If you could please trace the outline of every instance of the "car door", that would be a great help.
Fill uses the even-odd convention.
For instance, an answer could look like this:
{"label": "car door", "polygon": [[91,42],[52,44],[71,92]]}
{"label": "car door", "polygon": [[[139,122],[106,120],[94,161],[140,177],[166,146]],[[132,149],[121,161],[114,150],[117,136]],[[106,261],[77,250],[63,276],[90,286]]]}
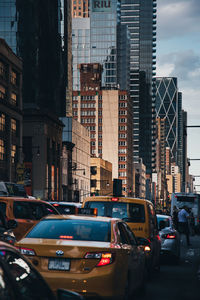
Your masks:
{"label": "car door", "polygon": [[33,214],[29,201],[20,201],[14,200],[13,203],[13,213],[14,217],[18,223],[18,226],[14,229],[14,233],[15,235],[17,240],[21,239],[24,234],[36,223],[36,219],[34,215]]}
{"label": "car door", "polygon": [[128,265],[129,271],[129,278],[131,282],[131,286],[134,291],[138,285],[138,272],[137,274],[139,267],[139,253],[138,253],[136,245],[132,245],[132,241],[131,241],[128,233],[126,228],[126,224],[123,222],[118,222],[118,226],[120,234],[121,240],[121,246],[125,251],[126,249],[126,255],[129,255],[129,267]]}

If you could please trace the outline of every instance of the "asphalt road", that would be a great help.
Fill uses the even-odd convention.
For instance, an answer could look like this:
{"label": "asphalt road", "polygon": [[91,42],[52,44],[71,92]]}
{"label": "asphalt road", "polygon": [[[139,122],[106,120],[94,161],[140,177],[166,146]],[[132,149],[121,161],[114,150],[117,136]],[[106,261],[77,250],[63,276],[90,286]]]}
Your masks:
{"label": "asphalt road", "polygon": [[153,274],[150,279],[147,283],[146,288],[144,295],[134,298],[134,300],[194,300],[200,300],[200,236],[191,237],[191,246],[187,247],[185,241],[185,237],[183,235],[181,245],[181,258],[180,262],[177,266],[169,260],[165,259],[162,260],[160,272]]}

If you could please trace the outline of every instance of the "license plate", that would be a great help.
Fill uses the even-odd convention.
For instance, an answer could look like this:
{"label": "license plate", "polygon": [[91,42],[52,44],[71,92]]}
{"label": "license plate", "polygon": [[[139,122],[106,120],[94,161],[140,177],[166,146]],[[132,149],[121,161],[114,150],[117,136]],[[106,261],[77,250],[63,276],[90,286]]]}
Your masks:
{"label": "license plate", "polygon": [[48,269],[51,270],[60,270],[69,271],[70,269],[70,261],[69,259],[55,258],[50,258],[49,260]]}

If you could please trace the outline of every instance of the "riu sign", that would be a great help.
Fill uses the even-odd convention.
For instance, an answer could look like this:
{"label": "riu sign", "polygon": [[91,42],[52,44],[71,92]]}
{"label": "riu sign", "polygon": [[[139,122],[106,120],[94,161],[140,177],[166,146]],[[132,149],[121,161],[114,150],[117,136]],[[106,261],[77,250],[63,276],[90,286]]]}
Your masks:
{"label": "riu sign", "polygon": [[106,12],[111,10],[111,0],[93,0],[92,3],[92,11],[95,12]]}

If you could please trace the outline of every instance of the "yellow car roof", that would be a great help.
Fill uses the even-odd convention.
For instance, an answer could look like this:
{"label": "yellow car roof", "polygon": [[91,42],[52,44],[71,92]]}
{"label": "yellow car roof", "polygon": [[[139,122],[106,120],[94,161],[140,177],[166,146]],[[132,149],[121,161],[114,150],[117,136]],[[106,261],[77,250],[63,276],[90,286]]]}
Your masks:
{"label": "yellow car roof", "polygon": [[110,222],[112,220],[117,220],[116,218],[114,219],[115,218],[105,217],[98,216],[84,215],[49,215],[44,218],[43,217],[43,221],[45,219],[77,219],[88,220],[97,221]]}

